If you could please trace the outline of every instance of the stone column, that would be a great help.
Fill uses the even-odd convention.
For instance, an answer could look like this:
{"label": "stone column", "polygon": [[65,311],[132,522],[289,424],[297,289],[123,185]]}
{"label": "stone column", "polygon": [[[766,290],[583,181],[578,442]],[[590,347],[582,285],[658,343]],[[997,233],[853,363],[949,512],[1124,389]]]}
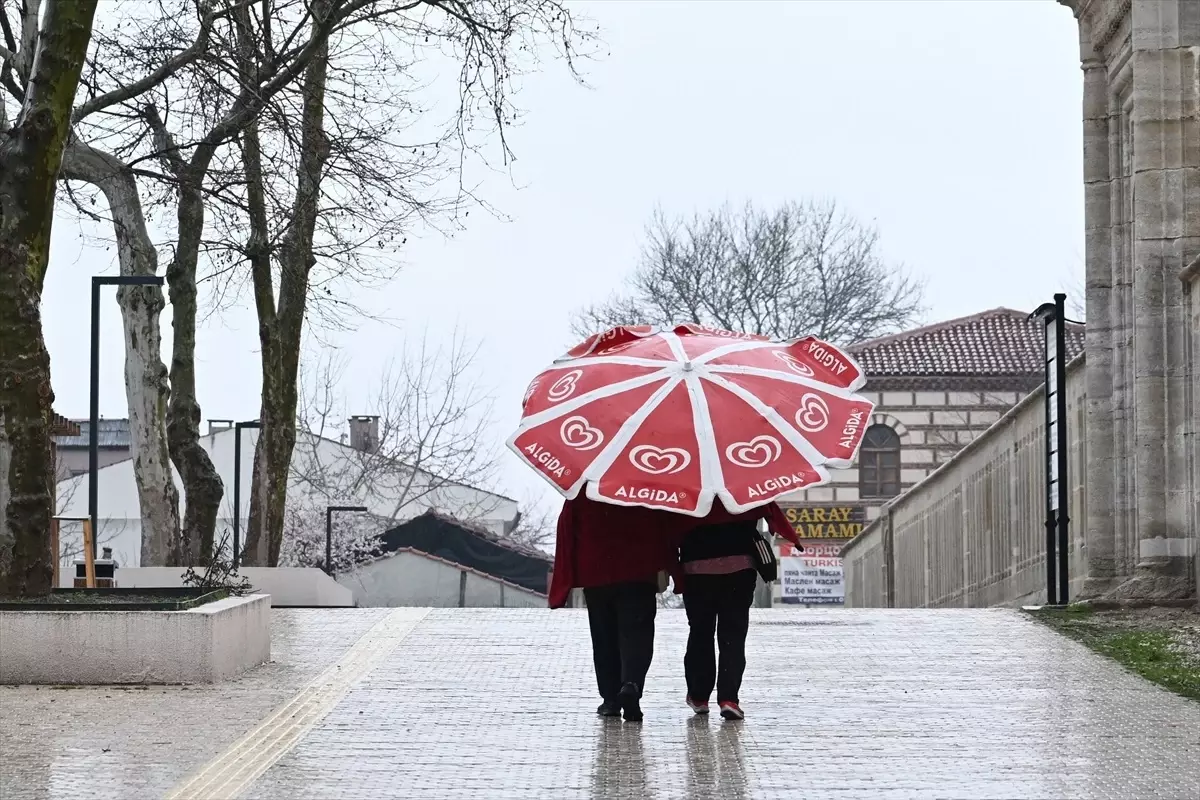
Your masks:
{"label": "stone column", "polygon": [[[1186,400],[1189,428],[1186,434],[1190,479],[1189,493],[1191,498],[1190,528],[1195,535],[1200,529],[1200,258],[1196,258],[1180,273],[1185,305],[1190,321],[1190,336],[1187,343],[1188,356],[1187,361],[1190,377]],[[1200,548],[1198,539],[1193,537],[1194,563],[1193,577],[1200,582]]]}
{"label": "stone column", "polygon": [[1099,596],[1110,590],[1118,573],[1115,561],[1115,517],[1114,494],[1115,481],[1113,405],[1112,289],[1113,281],[1110,145],[1109,83],[1105,64],[1091,53],[1090,31],[1081,25],[1084,81],[1083,111],[1084,141],[1086,305],[1087,309],[1086,348],[1087,417],[1087,519],[1076,518],[1073,524],[1084,527],[1086,580],[1082,590],[1083,598]]}
{"label": "stone column", "polygon": [[1084,115],[1087,249],[1088,359],[1088,469],[1087,590],[1093,595],[1108,591],[1117,598],[1161,600],[1193,596],[1196,517],[1194,510],[1192,371],[1188,356],[1191,324],[1179,275],[1200,252],[1200,0],[1063,0],[1078,17],[1085,79]]}
{"label": "stone column", "polygon": [[1191,324],[1185,312],[1180,273],[1200,251],[1200,127],[1197,123],[1197,55],[1200,50],[1200,0],[1135,0],[1131,7],[1133,78],[1133,161],[1134,385],[1139,562],[1136,576],[1120,592],[1134,597],[1173,598],[1190,596],[1194,590],[1191,553],[1192,543],[1187,444],[1187,335]]}

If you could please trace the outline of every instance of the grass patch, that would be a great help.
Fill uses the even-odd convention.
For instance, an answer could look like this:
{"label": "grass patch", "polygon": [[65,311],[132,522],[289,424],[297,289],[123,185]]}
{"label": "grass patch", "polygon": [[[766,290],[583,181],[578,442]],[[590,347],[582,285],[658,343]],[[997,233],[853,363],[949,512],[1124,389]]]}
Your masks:
{"label": "grass patch", "polygon": [[1136,674],[1173,692],[1200,702],[1200,659],[1190,653],[1181,635],[1165,629],[1147,630],[1116,623],[1109,618],[1086,609],[1069,609],[1045,610],[1033,614],[1036,618],[1063,634],[1082,643],[1098,653],[1112,659]]}

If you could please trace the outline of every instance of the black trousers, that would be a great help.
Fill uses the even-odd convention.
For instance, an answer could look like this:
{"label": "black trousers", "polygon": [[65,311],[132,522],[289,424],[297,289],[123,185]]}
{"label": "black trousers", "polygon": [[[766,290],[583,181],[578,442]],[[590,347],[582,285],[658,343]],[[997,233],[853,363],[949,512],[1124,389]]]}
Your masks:
{"label": "black trousers", "polygon": [[615,702],[623,684],[631,683],[642,689],[653,658],[654,626],[657,609],[657,586],[647,582],[631,582],[583,589],[589,617],[594,663],[599,693],[607,701]]}
{"label": "black trousers", "polygon": [[[684,600],[690,629],[685,661],[685,674],[689,695],[696,701],[707,701],[716,685],[718,702],[739,702],[738,696],[746,666],[745,647],[749,624],[749,611],[753,603],[758,574],[753,570],[743,570],[735,573],[722,575],[690,575],[686,577]],[[714,656],[714,633],[719,649],[719,662]]]}

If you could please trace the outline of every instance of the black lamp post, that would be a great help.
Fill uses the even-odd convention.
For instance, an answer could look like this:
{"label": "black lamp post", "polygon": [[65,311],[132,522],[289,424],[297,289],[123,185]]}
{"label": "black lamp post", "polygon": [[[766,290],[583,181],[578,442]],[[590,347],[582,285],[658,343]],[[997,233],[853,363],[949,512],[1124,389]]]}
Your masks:
{"label": "black lamp post", "polygon": [[335,575],[332,567],[332,517],[335,512],[353,512],[362,513],[370,510],[366,507],[358,506],[328,506],[326,512],[326,547],[325,570],[332,578]]}
{"label": "black lamp post", "polygon": [[261,421],[245,421],[235,423],[233,490],[233,551],[231,562],[236,567],[240,565],[240,492],[241,440],[242,431],[247,428],[256,429],[261,428]]}
{"label": "black lamp post", "polygon": [[1045,428],[1046,556],[1047,605],[1066,605],[1069,601],[1069,487],[1067,477],[1067,410],[1065,384],[1067,356],[1065,330],[1065,293],[1056,293],[1052,303],[1043,304],[1031,314],[1045,325],[1044,354],[1045,373],[1044,396]]}
{"label": "black lamp post", "polygon": [[91,343],[89,442],[89,515],[92,531],[92,557],[96,556],[96,543],[99,537],[98,516],[98,485],[97,481],[99,440],[98,433],[99,412],[100,316],[100,289],[104,286],[162,286],[165,278],[155,275],[126,275],[122,276],[93,276],[91,288]]}

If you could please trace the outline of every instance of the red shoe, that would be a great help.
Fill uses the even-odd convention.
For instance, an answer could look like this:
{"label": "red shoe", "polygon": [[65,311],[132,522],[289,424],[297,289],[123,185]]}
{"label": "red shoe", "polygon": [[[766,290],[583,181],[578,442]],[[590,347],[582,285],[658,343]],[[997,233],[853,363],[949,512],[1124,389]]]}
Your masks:
{"label": "red shoe", "polygon": [[694,701],[689,694],[686,699],[687,706],[697,715],[705,715],[709,713],[709,705],[708,701]]}
{"label": "red shoe", "polygon": [[743,720],[746,716],[740,707],[737,703],[727,702],[719,702],[720,714],[724,719],[734,721]]}

